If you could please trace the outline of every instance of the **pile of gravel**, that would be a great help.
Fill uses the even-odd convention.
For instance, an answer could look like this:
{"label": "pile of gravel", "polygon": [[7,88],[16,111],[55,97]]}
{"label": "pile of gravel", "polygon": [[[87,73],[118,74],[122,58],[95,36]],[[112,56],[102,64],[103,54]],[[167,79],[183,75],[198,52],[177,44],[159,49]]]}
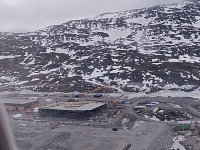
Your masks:
{"label": "pile of gravel", "polygon": [[149,147],[148,146],[148,150],[169,150],[171,147],[173,143],[174,134],[173,130],[170,126],[166,125],[166,126],[157,138],[153,140],[153,141]]}

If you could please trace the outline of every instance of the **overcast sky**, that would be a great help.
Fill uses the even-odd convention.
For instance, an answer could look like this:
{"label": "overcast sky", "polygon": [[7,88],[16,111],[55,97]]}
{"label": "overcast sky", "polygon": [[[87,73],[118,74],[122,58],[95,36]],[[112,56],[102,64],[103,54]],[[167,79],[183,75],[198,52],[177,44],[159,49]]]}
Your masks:
{"label": "overcast sky", "polygon": [[51,25],[60,24],[72,19],[79,19],[83,18],[94,17],[101,13],[108,12],[119,11],[138,8],[142,8],[156,5],[169,3],[176,2],[182,0],[0,0],[0,32],[24,32],[33,31],[44,28]]}

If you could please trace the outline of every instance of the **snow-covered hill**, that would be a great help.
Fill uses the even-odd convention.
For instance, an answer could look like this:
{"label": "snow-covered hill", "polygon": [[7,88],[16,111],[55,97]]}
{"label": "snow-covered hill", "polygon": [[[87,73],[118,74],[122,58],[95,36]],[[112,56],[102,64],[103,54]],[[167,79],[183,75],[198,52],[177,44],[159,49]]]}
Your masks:
{"label": "snow-covered hill", "polygon": [[159,6],[150,8],[111,13],[107,13],[99,15],[91,19],[75,20],[69,21],[60,25],[52,26],[40,31],[28,33],[0,33],[0,85],[2,91],[9,90],[13,90],[30,89],[36,91],[61,91],[65,92],[78,91],[86,91],[95,87],[94,86],[111,84],[111,87],[118,89],[137,92],[141,91],[148,92],[152,92],[164,89],[191,91],[200,87],[200,2],[189,0],[175,4]]}

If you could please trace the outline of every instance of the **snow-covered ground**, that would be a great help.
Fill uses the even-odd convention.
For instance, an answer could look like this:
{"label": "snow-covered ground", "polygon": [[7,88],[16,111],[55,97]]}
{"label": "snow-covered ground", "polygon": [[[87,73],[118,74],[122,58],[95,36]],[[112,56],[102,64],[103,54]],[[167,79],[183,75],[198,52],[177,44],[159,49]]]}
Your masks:
{"label": "snow-covered ground", "polygon": [[[126,92],[117,93],[117,95],[121,95],[119,94],[124,95],[130,97],[128,98],[141,97],[155,97],[159,96],[164,97],[189,97],[196,98],[200,99],[200,90],[198,89],[195,90],[190,92],[179,91],[163,90],[158,91],[158,92],[147,94],[143,92],[134,93]],[[115,95],[115,93],[110,93],[112,94],[108,94],[111,95]]]}
{"label": "snow-covered ground", "polygon": [[173,149],[178,150],[186,150],[184,146],[179,143],[185,140],[184,136],[179,135],[179,136],[174,137],[173,142],[174,140],[173,146],[172,144],[171,150]]}

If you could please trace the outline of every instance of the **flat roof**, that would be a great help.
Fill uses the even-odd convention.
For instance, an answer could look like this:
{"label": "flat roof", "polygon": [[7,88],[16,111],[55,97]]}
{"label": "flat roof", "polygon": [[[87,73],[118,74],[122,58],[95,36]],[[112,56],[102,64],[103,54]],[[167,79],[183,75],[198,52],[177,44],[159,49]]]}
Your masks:
{"label": "flat roof", "polygon": [[178,121],[178,124],[191,124],[193,122],[189,120],[185,120],[187,121]]}
{"label": "flat roof", "polygon": [[40,108],[43,109],[47,109],[62,110],[78,111],[85,111],[92,110],[101,106],[105,105],[105,103],[99,102],[98,103],[85,101],[83,102],[69,102],[59,103],[51,104]]}
{"label": "flat roof", "polygon": [[36,102],[37,100],[24,99],[16,98],[10,99],[0,98],[0,104],[25,104],[33,102]]}

